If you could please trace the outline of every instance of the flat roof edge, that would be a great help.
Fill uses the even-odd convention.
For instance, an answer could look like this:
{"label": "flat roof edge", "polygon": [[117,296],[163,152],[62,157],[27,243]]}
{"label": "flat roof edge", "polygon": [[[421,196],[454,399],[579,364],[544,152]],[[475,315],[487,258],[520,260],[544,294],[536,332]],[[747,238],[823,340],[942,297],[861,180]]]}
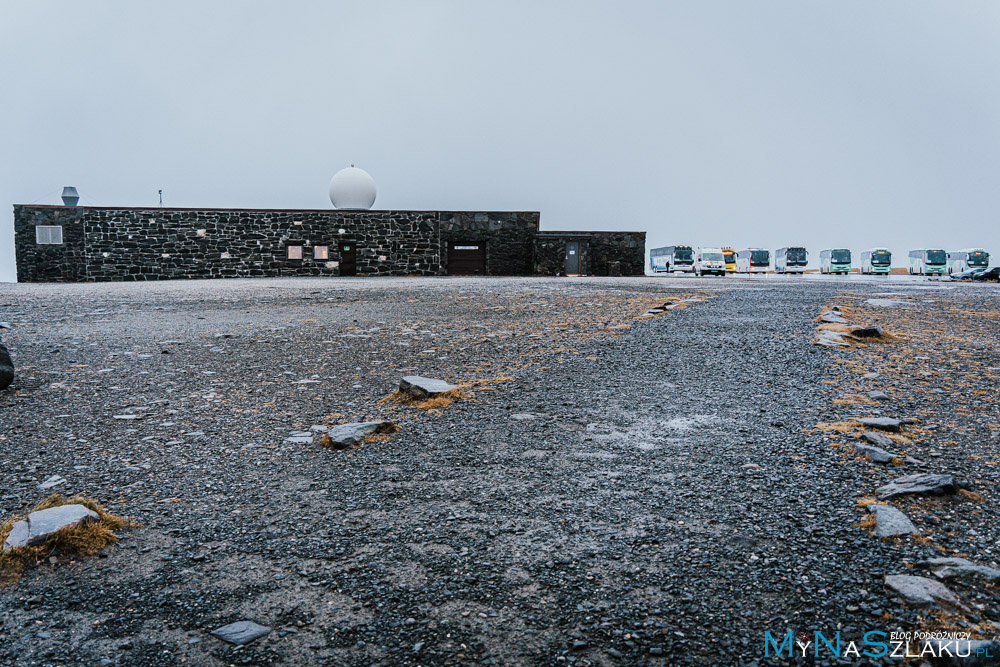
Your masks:
{"label": "flat roof edge", "polygon": [[495,210],[460,210],[438,209],[334,209],[302,209],[207,207],[169,207],[103,206],[66,206],[51,204],[14,204],[13,207],[55,209],[80,210],[148,211],[214,211],[300,213],[345,213],[368,214],[401,213],[477,213],[500,214],[535,214],[540,215],[540,211],[522,210],[507,211]]}

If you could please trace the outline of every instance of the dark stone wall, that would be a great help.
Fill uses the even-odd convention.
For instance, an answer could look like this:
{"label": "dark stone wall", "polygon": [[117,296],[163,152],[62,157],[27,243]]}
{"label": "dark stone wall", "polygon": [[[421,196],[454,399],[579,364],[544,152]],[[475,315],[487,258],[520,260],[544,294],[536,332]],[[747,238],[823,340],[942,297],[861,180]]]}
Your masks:
{"label": "dark stone wall", "polygon": [[566,241],[575,241],[579,242],[581,273],[585,275],[604,276],[631,276],[644,275],[645,262],[645,232],[559,232],[539,233],[534,240],[534,273],[544,275],[560,275],[565,273]]}
{"label": "dark stone wall", "polygon": [[[18,280],[22,282],[32,282],[81,281],[86,280],[86,264],[83,217],[85,209],[65,207],[36,207],[14,206],[15,226],[15,252]],[[37,245],[34,227],[38,225],[58,225],[63,227],[63,245]]]}
{"label": "dark stone wall", "polygon": [[532,249],[533,239],[539,228],[540,214],[535,212],[488,213],[484,212],[442,212],[440,225],[442,258],[442,273],[447,271],[449,245],[479,244],[485,246],[487,275],[529,275],[533,274]]}
{"label": "dark stone wall", "polygon": [[[278,276],[340,276],[340,243],[351,243],[357,250],[357,275],[446,275],[448,244],[481,244],[486,252],[486,275],[558,275],[564,271],[566,237],[581,240],[583,273],[599,275],[642,275],[645,233],[629,232],[561,232],[553,236],[539,233],[539,212],[479,212],[108,208],[15,205],[15,246],[19,281],[105,281]],[[63,245],[36,245],[35,225],[62,225]],[[287,247],[303,246],[302,259],[287,259]],[[314,259],[315,246],[328,246],[328,258]]]}

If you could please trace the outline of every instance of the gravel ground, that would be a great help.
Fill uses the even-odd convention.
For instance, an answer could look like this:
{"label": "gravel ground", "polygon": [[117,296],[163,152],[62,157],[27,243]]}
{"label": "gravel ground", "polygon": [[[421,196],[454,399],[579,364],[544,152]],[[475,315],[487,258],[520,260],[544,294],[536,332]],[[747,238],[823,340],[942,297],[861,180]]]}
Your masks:
{"label": "gravel ground", "polygon": [[[995,568],[1000,547],[997,496],[1000,290],[991,285],[953,285],[914,281],[808,280],[774,277],[763,279],[332,279],[0,286],[0,320],[12,322],[4,336],[19,370],[15,385],[0,394],[0,521],[45,499],[37,484],[54,474],[67,478],[55,491],[86,495],[142,523],[99,556],[75,561],[58,553],[0,592],[0,664],[146,665],[764,664],[764,635],[817,630],[855,640],[866,630],[958,629],[988,638],[996,634],[998,591],[982,585],[948,585],[970,605],[968,613],[947,615],[904,607],[883,592],[883,576],[904,573],[920,558],[956,554]],[[970,494],[894,502],[925,535],[877,540],[864,525],[864,500],[893,478],[916,472],[946,472],[969,481]],[[914,417],[894,444],[923,463],[883,467],[853,453],[852,417]],[[285,440],[312,426],[379,418],[397,420],[402,430],[345,452]],[[841,350],[812,346],[819,310],[835,303],[859,323],[881,323],[893,337]],[[408,373],[462,383],[465,399],[429,411],[382,401]],[[273,627],[271,634],[238,649],[208,632],[240,619]],[[704,299],[650,318],[636,318],[648,308],[679,297]],[[874,389],[886,391],[889,401],[869,400]]]}

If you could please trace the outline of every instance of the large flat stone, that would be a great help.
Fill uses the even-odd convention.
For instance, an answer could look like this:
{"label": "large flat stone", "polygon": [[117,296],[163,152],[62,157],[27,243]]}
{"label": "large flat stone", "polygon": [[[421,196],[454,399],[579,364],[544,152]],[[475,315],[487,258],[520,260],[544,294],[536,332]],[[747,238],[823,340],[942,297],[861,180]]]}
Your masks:
{"label": "large flat stone", "polygon": [[901,420],[885,417],[871,417],[867,418],[862,418],[858,420],[860,424],[869,428],[892,432],[899,432],[902,424]]}
{"label": "large flat stone", "polygon": [[232,623],[212,631],[211,634],[224,641],[237,645],[242,646],[270,633],[272,628],[260,625],[254,622],[245,620]]}
{"label": "large flat stone", "polygon": [[885,464],[892,463],[893,459],[899,458],[897,455],[877,447],[860,443],[854,443],[854,447],[858,453],[862,454],[868,457],[872,462]]}
{"label": "large flat stone", "polygon": [[952,557],[945,558],[935,558],[917,562],[916,566],[930,571],[940,579],[955,579],[993,583],[1000,582],[1000,570],[985,566],[979,565],[965,559]]}
{"label": "large flat stone", "polygon": [[317,434],[316,439],[319,444],[337,449],[346,449],[356,444],[366,437],[373,434],[392,427],[392,422],[384,421],[373,421],[369,422],[338,424],[325,432]]}
{"label": "large flat stone", "polygon": [[419,399],[431,398],[456,389],[458,387],[443,380],[418,376],[404,376],[400,382],[399,387],[400,391]]}
{"label": "large flat stone", "polygon": [[855,326],[850,329],[851,334],[859,338],[875,338],[882,337],[884,332],[882,328],[878,326]]}
{"label": "large flat stone", "polygon": [[43,542],[55,532],[65,527],[79,524],[88,521],[95,521],[99,519],[98,514],[80,504],[69,504],[29,513],[27,520],[15,522],[3,546],[4,550],[26,546],[34,546]]}
{"label": "large flat stone", "polygon": [[883,433],[872,431],[868,431],[863,434],[862,437],[871,444],[881,448],[892,447],[894,443],[892,439]]}
{"label": "large flat stone", "polygon": [[0,341],[0,390],[7,388],[13,382],[15,375],[14,366],[8,350],[4,344]]}
{"label": "large flat stone", "polygon": [[924,473],[901,477],[886,485],[878,488],[875,494],[882,500],[905,495],[931,495],[938,496],[955,494],[960,487],[952,475]]}
{"label": "large flat stone", "polygon": [[832,311],[830,311],[823,314],[820,318],[820,322],[824,323],[835,324],[846,324],[847,320],[840,315]]}
{"label": "large flat stone", "polygon": [[876,522],[875,535],[881,538],[913,534],[919,534],[919,531],[903,512],[892,506],[874,504],[866,506],[868,510],[875,518]]}
{"label": "large flat stone", "polygon": [[962,603],[948,588],[938,581],[924,577],[908,575],[886,575],[884,582],[886,592],[896,596],[907,606],[918,608],[959,608],[963,607]]}

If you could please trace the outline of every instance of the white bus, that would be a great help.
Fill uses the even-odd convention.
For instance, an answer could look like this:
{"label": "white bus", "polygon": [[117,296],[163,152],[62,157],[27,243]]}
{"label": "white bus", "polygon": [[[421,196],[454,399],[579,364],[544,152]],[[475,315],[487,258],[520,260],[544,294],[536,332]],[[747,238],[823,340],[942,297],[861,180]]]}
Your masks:
{"label": "white bus", "polygon": [[947,269],[947,253],[942,249],[916,249],[909,252],[909,263],[908,272],[912,275],[942,275],[946,273]]}
{"label": "white bus", "polygon": [[875,248],[863,252],[861,256],[861,274],[889,274],[891,271],[891,252],[885,248]]}
{"label": "white bus", "polygon": [[770,251],[763,249],[745,249],[737,252],[736,257],[736,273],[767,273],[770,265]]}
{"label": "white bus", "polygon": [[839,248],[841,249],[825,249],[820,252],[820,274],[849,274],[852,269],[852,258],[850,249]]}
{"label": "white bus", "polygon": [[650,249],[650,268],[655,272],[671,272],[675,271],[694,272],[694,266],[693,249],[689,246],[679,245]]}
{"label": "white bus", "polygon": [[982,249],[973,248],[954,252],[947,252],[948,274],[959,273],[978,268],[983,268],[988,267],[990,257],[989,253]]}
{"label": "white bus", "polygon": [[808,251],[803,247],[786,247],[778,249],[775,253],[775,273],[804,273],[808,262]]}
{"label": "white bus", "polygon": [[699,248],[695,254],[694,269],[695,275],[700,276],[711,274],[725,276],[726,272],[725,257],[721,248]]}

